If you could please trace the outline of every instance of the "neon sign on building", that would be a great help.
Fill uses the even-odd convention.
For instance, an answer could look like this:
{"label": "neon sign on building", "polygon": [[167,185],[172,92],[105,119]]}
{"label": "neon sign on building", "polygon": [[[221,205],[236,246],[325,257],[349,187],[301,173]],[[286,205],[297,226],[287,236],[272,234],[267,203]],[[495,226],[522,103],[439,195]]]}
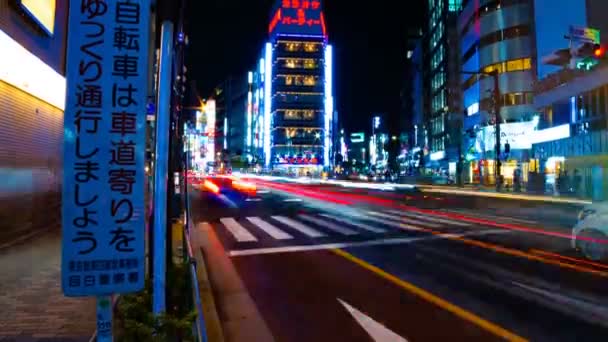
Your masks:
{"label": "neon sign on building", "polygon": [[327,36],[324,15],[322,11],[322,4],[320,0],[282,0],[273,15],[268,30],[270,34],[298,34],[322,36]]}

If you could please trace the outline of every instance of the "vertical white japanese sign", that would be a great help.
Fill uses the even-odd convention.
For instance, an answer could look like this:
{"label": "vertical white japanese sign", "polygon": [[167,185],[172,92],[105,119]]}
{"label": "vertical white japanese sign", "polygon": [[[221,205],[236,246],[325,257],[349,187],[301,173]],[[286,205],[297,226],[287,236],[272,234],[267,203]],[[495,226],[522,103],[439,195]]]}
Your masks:
{"label": "vertical white japanese sign", "polygon": [[150,9],[149,0],[71,0],[70,7],[67,64],[67,95],[64,128],[63,236],[62,253],[62,288],[66,296],[87,296],[134,292],[144,287],[144,246],[145,242],[144,205],[144,170],[148,56]]}

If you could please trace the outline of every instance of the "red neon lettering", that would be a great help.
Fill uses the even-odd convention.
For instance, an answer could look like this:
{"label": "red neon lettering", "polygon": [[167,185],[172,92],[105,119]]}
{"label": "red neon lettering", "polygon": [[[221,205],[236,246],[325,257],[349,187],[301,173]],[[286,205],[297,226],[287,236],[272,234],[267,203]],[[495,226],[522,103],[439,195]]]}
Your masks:
{"label": "red neon lettering", "polygon": [[323,34],[326,38],[327,36],[327,34],[325,21],[323,12],[320,13],[320,18],[322,29]]}
{"label": "red neon lettering", "polygon": [[276,13],[271,22],[269,26],[269,33],[270,33],[274,30],[281,19],[282,15],[281,9],[279,8]]}
{"label": "red neon lettering", "polygon": [[291,6],[291,1],[289,0],[283,0],[282,3],[282,7],[285,8],[290,8]]}
{"label": "red neon lettering", "polygon": [[312,9],[316,10],[320,8],[320,1],[314,0],[311,2],[312,8]]}
{"label": "red neon lettering", "polygon": [[300,8],[300,0],[292,0],[292,8]]}
{"label": "red neon lettering", "polygon": [[303,0],[302,3],[302,8],[305,9],[309,9],[310,7],[310,1],[308,0]]}
{"label": "red neon lettering", "polygon": [[297,13],[298,19],[298,25],[301,26],[305,24],[306,22],[306,18],[305,11],[302,9],[298,9]]}

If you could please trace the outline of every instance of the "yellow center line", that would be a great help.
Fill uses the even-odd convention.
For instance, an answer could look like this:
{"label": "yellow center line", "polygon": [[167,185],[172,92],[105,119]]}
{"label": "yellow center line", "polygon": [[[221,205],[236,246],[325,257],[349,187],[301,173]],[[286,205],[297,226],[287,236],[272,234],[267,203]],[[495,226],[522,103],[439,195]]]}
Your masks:
{"label": "yellow center line", "polygon": [[592,266],[604,269],[608,269],[608,265],[596,262],[586,260],[572,257],[566,256],[559,254],[537,249],[530,249],[530,253],[543,255],[548,257],[552,257],[569,261],[576,263],[585,265]]}
{"label": "yellow center line", "polygon": [[549,258],[538,255],[531,254],[526,252],[489,243],[471,239],[460,237],[447,236],[446,239],[462,242],[466,244],[491,250],[500,253],[513,256],[525,258],[532,261],[536,261],[573,270],[580,272],[587,273],[606,278],[608,277],[608,273],[603,271],[593,269],[560,261],[553,258]]}
{"label": "yellow center line", "polygon": [[385,279],[407,291],[465,320],[478,326],[485,330],[505,339],[511,341],[523,342],[528,340],[493,323],[478,316],[471,312],[457,306],[425,290],[403,280],[379,268],[364,261],[341,249],[334,249],[332,252],[360,266]]}

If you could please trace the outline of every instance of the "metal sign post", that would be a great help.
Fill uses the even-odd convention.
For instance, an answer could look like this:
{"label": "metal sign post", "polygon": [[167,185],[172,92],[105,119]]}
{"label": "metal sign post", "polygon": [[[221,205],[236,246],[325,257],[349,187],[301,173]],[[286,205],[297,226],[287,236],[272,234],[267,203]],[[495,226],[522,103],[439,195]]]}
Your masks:
{"label": "metal sign post", "polygon": [[109,294],[139,292],[144,286],[145,205],[144,201],[145,181],[145,141],[148,65],[148,49],[150,30],[150,0],[98,0],[94,1],[71,1],[69,11],[67,64],[67,95],[64,119],[64,153],[62,261],[62,288],[66,296],[98,296],[98,334],[111,341],[111,309]]}
{"label": "metal sign post", "polygon": [[112,296],[98,296],[97,299],[97,342],[112,342],[113,340],[112,327],[113,329],[112,318],[113,314],[112,301]]}
{"label": "metal sign post", "polygon": [[166,306],[165,289],[166,268],[167,264],[166,255],[167,246],[166,241],[168,174],[168,170],[170,119],[171,81],[173,41],[173,24],[169,21],[163,21],[161,31],[161,43],[158,94],[158,111],[156,123],[156,147],[154,169],[154,233],[153,250],[154,248],[153,265],[154,269],[153,276],[153,312],[157,315],[165,311]]}

